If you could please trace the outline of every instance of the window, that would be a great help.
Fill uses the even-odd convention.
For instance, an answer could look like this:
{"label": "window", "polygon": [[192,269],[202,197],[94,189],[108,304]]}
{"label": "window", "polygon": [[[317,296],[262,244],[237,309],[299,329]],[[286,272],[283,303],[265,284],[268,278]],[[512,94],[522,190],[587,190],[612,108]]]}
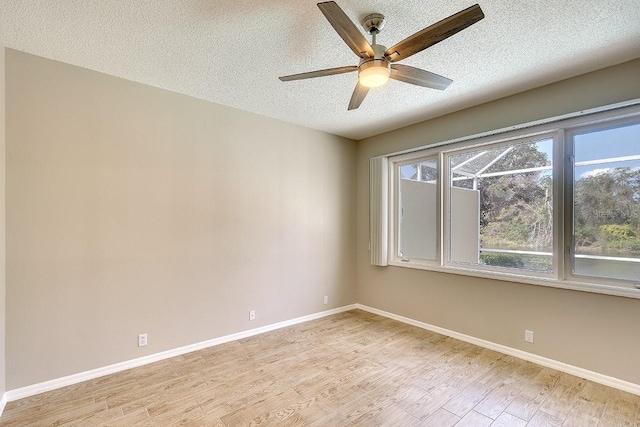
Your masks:
{"label": "window", "polygon": [[634,106],[619,111],[572,117],[522,129],[433,146],[407,153],[387,156],[389,186],[388,261],[391,265],[501,278],[532,283],[640,297],[640,260],[640,107]]}
{"label": "window", "polygon": [[449,169],[448,180],[448,207],[449,211],[448,234],[449,262],[549,273],[553,273],[553,180],[552,167],[554,138],[546,138],[537,140],[513,143],[460,152],[454,152],[444,157]]}
{"label": "window", "polygon": [[572,207],[573,211],[572,220],[573,238],[571,250],[572,257],[571,262],[573,275],[610,279],[633,280],[640,281],[640,123],[631,123],[602,129],[598,127],[575,131],[571,134],[572,162]]}
{"label": "window", "polygon": [[437,156],[410,161],[397,163],[397,172],[398,216],[398,234],[397,257],[402,260],[417,259],[434,261],[438,260],[438,235],[437,231],[438,217],[437,189],[438,177]]}

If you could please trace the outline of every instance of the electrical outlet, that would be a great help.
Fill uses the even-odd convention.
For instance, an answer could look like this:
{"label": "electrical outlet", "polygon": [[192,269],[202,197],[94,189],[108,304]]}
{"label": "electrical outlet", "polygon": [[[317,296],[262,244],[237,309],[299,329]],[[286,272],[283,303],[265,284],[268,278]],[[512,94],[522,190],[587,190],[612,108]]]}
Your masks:
{"label": "electrical outlet", "polygon": [[525,330],[525,341],[531,343],[535,342],[534,341],[534,332],[529,330]]}
{"label": "electrical outlet", "polygon": [[324,298],[323,302],[325,305],[328,304],[328,296],[324,296]]}
{"label": "electrical outlet", "polygon": [[250,311],[249,316],[249,320],[251,321],[255,320],[256,316],[256,315],[255,311],[251,310],[253,311]]}
{"label": "electrical outlet", "polygon": [[139,334],[138,337],[138,345],[139,347],[146,346],[147,344],[147,333],[143,333],[145,334]]}

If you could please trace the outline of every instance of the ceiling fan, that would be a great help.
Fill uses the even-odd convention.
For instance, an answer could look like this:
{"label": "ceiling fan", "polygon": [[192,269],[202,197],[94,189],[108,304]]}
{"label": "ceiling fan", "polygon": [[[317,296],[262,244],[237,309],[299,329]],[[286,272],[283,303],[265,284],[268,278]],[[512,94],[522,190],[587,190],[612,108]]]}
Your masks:
{"label": "ceiling fan", "polygon": [[356,26],[333,0],[316,4],[343,40],[360,59],[359,66],[347,66],[279,77],[280,81],[289,81],[312,78],[358,71],[358,81],[347,110],[357,109],[362,103],[370,88],[384,85],[389,78],[411,84],[441,90],[446,89],[453,81],[437,74],[413,67],[396,63],[437,43],[468,27],[484,18],[484,14],[477,4],[448,17],[414,34],[388,49],[376,42],[376,37],[384,25],[384,15],[376,13],[364,17],[363,26],[373,39],[371,45]]}

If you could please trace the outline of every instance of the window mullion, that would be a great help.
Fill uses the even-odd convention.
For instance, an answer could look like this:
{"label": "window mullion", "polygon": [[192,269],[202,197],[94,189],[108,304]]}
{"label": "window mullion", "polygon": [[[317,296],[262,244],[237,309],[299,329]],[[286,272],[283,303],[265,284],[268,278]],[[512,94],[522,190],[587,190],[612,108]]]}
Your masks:
{"label": "window mullion", "polygon": [[563,237],[561,246],[559,246],[560,253],[564,263],[562,271],[563,275],[562,279],[566,280],[572,277],[573,271],[573,266],[572,251],[574,236],[574,229],[573,220],[574,216],[573,195],[574,188],[573,183],[574,179],[573,160],[574,157],[573,144],[565,129],[563,132],[563,139],[562,143],[563,151],[562,156],[560,159],[562,164],[563,178],[563,194],[564,198],[562,206],[564,211],[562,221],[564,227],[562,235]]}
{"label": "window mullion", "polygon": [[446,262],[447,247],[448,235],[447,231],[448,225],[448,217],[446,207],[448,204],[446,201],[448,197],[446,193],[450,183],[450,171],[448,166],[446,165],[444,152],[440,151],[438,154],[438,168],[439,172],[438,189],[438,218],[438,226],[437,230],[438,236],[438,262],[440,266],[444,266]]}
{"label": "window mullion", "polygon": [[565,160],[567,151],[565,145],[565,131],[559,130],[554,137],[553,168],[554,191],[553,204],[553,263],[554,274],[557,280],[563,280],[566,276],[565,269],[565,265],[571,261],[566,258],[565,243],[566,240],[565,233],[567,226],[565,219],[568,212],[565,202],[566,198],[565,188],[566,182],[566,164]]}

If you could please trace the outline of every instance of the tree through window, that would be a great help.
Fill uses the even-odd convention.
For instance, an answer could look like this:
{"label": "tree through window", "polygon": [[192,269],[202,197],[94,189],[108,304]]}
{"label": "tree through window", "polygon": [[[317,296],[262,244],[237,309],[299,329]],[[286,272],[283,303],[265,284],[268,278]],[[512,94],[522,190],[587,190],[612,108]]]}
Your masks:
{"label": "tree through window", "polygon": [[500,136],[484,135],[435,144],[416,151],[389,156],[390,199],[393,203],[389,210],[389,264],[485,277],[495,277],[538,284],[582,289],[640,298],[640,104],[619,110],[592,113],[506,132]]}
{"label": "tree through window", "polygon": [[[451,173],[450,217],[450,261],[482,264],[486,265],[546,272],[553,272],[552,254],[553,250],[553,185],[552,162],[553,139],[506,145],[496,148],[476,150],[449,156],[449,165]],[[478,224],[477,254],[459,255],[463,248],[476,244],[471,235],[474,222]],[[457,229],[464,229],[465,233],[458,233]]]}
{"label": "tree through window", "polygon": [[640,123],[606,129],[599,129],[576,133],[573,137],[574,156],[573,161],[574,192],[573,203],[573,274],[580,275],[631,280],[640,280]]}

